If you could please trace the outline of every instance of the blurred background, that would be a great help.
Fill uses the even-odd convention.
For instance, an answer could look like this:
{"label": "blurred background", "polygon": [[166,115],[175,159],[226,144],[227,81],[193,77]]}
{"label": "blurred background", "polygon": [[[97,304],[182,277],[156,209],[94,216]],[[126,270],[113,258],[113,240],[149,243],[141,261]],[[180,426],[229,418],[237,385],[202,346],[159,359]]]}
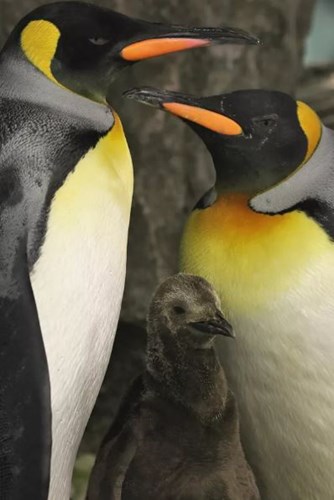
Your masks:
{"label": "blurred background", "polygon": [[[111,90],[111,100],[121,116],[127,135],[135,166],[135,192],[129,240],[127,280],[120,323],[110,364],[97,404],[85,434],[78,457],[73,484],[73,500],[84,499],[87,478],[99,443],[111,423],[123,394],[130,382],[142,368],[145,345],[145,319],[148,303],[157,284],[168,275],[177,271],[178,249],[183,225],[187,215],[200,196],[210,187],[213,181],[213,173],[210,169],[210,159],[204,148],[188,128],[168,115],[122,99],[122,91],[137,85],[149,85],[199,94],[211,94],[239,88],[274,88],[294,94],[311,104],[330,127],[334,124],[334,0],[205,0],[137,0],[99,0],[95,3],[113,8],[131,16],[190,25],[228,25],[243,28],[259,36],[263,43],[262,47],[217,47],[172,55],[143,63],[123,73]],[[0,0],[0,47],[19,18],[46,0]]]}

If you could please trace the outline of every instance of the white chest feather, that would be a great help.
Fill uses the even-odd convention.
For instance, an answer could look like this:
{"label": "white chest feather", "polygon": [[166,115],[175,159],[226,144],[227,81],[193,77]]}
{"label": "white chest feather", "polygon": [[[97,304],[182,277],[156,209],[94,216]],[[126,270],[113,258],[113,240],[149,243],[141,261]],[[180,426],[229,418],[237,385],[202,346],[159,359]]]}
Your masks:
{"label": "white chest feather", "polygon": [[118,120],[109,135],[100,141],[95,149],[88,152],[57,193],[51,207],[45,241],[31,277],[47,356],[51,386],[52,414],[52,439],[51,480],[49,500],[66,500],[70,493],[72,471],[77,449],[100,388],[110,357],[120,311],[125,278],[127,239],[132,193],[132,169],[131,160],[120,124]]}
{"label": "white chest feather", "polygon": [[264,500],[330,500],[334,493],[334,355],[334,250],[332,256],[327,255],[319,259],[317,265],[307,270],[302,281],[255,314],[242,315],[230,310],[230,319],[236,328],[236,342],[221,342],[220,350],[229,380],[238,400],[241,418],[243,440],[247,454],[258,476]]}

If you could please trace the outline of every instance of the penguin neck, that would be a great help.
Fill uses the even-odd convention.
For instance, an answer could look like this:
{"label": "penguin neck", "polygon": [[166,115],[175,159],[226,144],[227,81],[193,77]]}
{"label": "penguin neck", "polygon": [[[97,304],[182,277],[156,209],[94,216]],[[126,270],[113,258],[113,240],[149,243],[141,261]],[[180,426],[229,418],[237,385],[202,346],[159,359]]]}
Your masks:
{"label": "penguin neck", "polygon": [[224,372],[220,364],[214,347],[199,349],[181,344],[168,332],[160,334],[150,334],[147,355],[147,388],[152,390],[163,398],[183,406],[194,414],[199,420],[208,424],[215,422],[223,417],[227,398],[228,388]]}
{"label": "penguin neck", "polygon": [[0,98],[4,98],[32,105],[47,107],[53,112],[57,111],[68,116],[69,115],[90,127],[101,132],[105,132],[113,126],[114,120],[112,112],[108,105],[95,102],[55,83],[50,80],[29,62],[25,58],[17,48],[11,48],[0,53]]}
{"label": "penguin neck", "polygon": [[[251,175],[250,168],[247,163],[247,160],[240,158],[240,163],[229,164],[227,160],[209,149],[214,170],[215,182],[214,188],[219,195],[242,194],[249,199],[255,196],[261,189],[259,182],[260,181],[255,175]],[[263,177],[268,181],[264,171]]]}
{"label": "penguin neck", "polygon": [[233,183],[226,179],[222,173],[221,174],[222,169],[215,168],[216,174],[216,179],[214,187],[218,197],[232,197],[237,196],[242,197],[246,200],[247,204],[253,197],[257,195],[257,190],[250,187],[251,186],[243,185],[241,181],[239,185],[238,182]]}

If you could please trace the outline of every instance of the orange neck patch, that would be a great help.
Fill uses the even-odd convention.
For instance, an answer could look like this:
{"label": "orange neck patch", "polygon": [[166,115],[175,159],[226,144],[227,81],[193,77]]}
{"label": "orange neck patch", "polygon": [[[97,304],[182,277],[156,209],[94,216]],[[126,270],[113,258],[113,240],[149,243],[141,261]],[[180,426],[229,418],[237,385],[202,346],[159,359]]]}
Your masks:
{"label": "orange neck patch", "polygon": [[255,212],[248,205],[249,196],[245,194],[241,194],[233,193],[234,194],[220,195],[215,203],[209,209],[209,218],[207,221],[205,211],[199,215],[203,222],[209,226],[213,230],[219,231],[222,227],[231,235],[235,232],[238,239],[245,237],[250,237],[254,238],[261,235],[261,233],[275,230],[279,226],[288,222],[293,214],[278,215],[274,216]]}
{"label": "orange neck patch", "polygon": [[213,205],[205,209],[193,211],[186,225],[181,246],[181,271],[201,275],[213,284],[227,308],[231,311],[250,314],[264,307],[283,293],[298,286],[312,264],[328,256],[334,261],[333,245],[324,230],[312,219],[302,212],[296,211],[282,215],[269,215],[256,213],[247,205],[247,196],[236,194],[221,195]]}

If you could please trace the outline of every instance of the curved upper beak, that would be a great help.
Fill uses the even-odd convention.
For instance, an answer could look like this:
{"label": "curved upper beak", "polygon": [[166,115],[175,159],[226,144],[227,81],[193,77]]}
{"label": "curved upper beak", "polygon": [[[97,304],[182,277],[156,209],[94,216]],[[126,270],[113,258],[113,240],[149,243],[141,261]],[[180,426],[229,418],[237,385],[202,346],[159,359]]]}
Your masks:
{"label": "curved upper beak", "polygon": [[120,47],[119,52],[122,59],[126,61],[133,62],[155,57],[174,52],[182,51],[194,48],[218,44],[260,44],[258,38],[240,29],[225,27],[188,27],[171,25],[167,25],[160,23],[152,23],[144,21],[137,21],[133,20],[135,32],[135,35],[131,37]]}
{"label": "curved upper beak", "polygon": [[[194,96],[177,92],[156,89],[148,87],[136,88],[125,92],[123,96],[154,107],[170,112],[170,113],[183,119],[201,126],[220,134],[230,136],[241,135],[243,132],[242,127],[233,119],[217,111],[211,105],[211,110],[206,104],[206,98],[198,98]],[[209,99],[215,99],[214,97]]]}
{"label": "curved upper beak", "polygon": [[190,326],[198,331],[212,335],[221,335],[230,337],[235,338],[235,334],[231,325],[225,318],[221,312],[217,309],[216,315],[212,318],[198,322],[194,322],[190,323]]}

